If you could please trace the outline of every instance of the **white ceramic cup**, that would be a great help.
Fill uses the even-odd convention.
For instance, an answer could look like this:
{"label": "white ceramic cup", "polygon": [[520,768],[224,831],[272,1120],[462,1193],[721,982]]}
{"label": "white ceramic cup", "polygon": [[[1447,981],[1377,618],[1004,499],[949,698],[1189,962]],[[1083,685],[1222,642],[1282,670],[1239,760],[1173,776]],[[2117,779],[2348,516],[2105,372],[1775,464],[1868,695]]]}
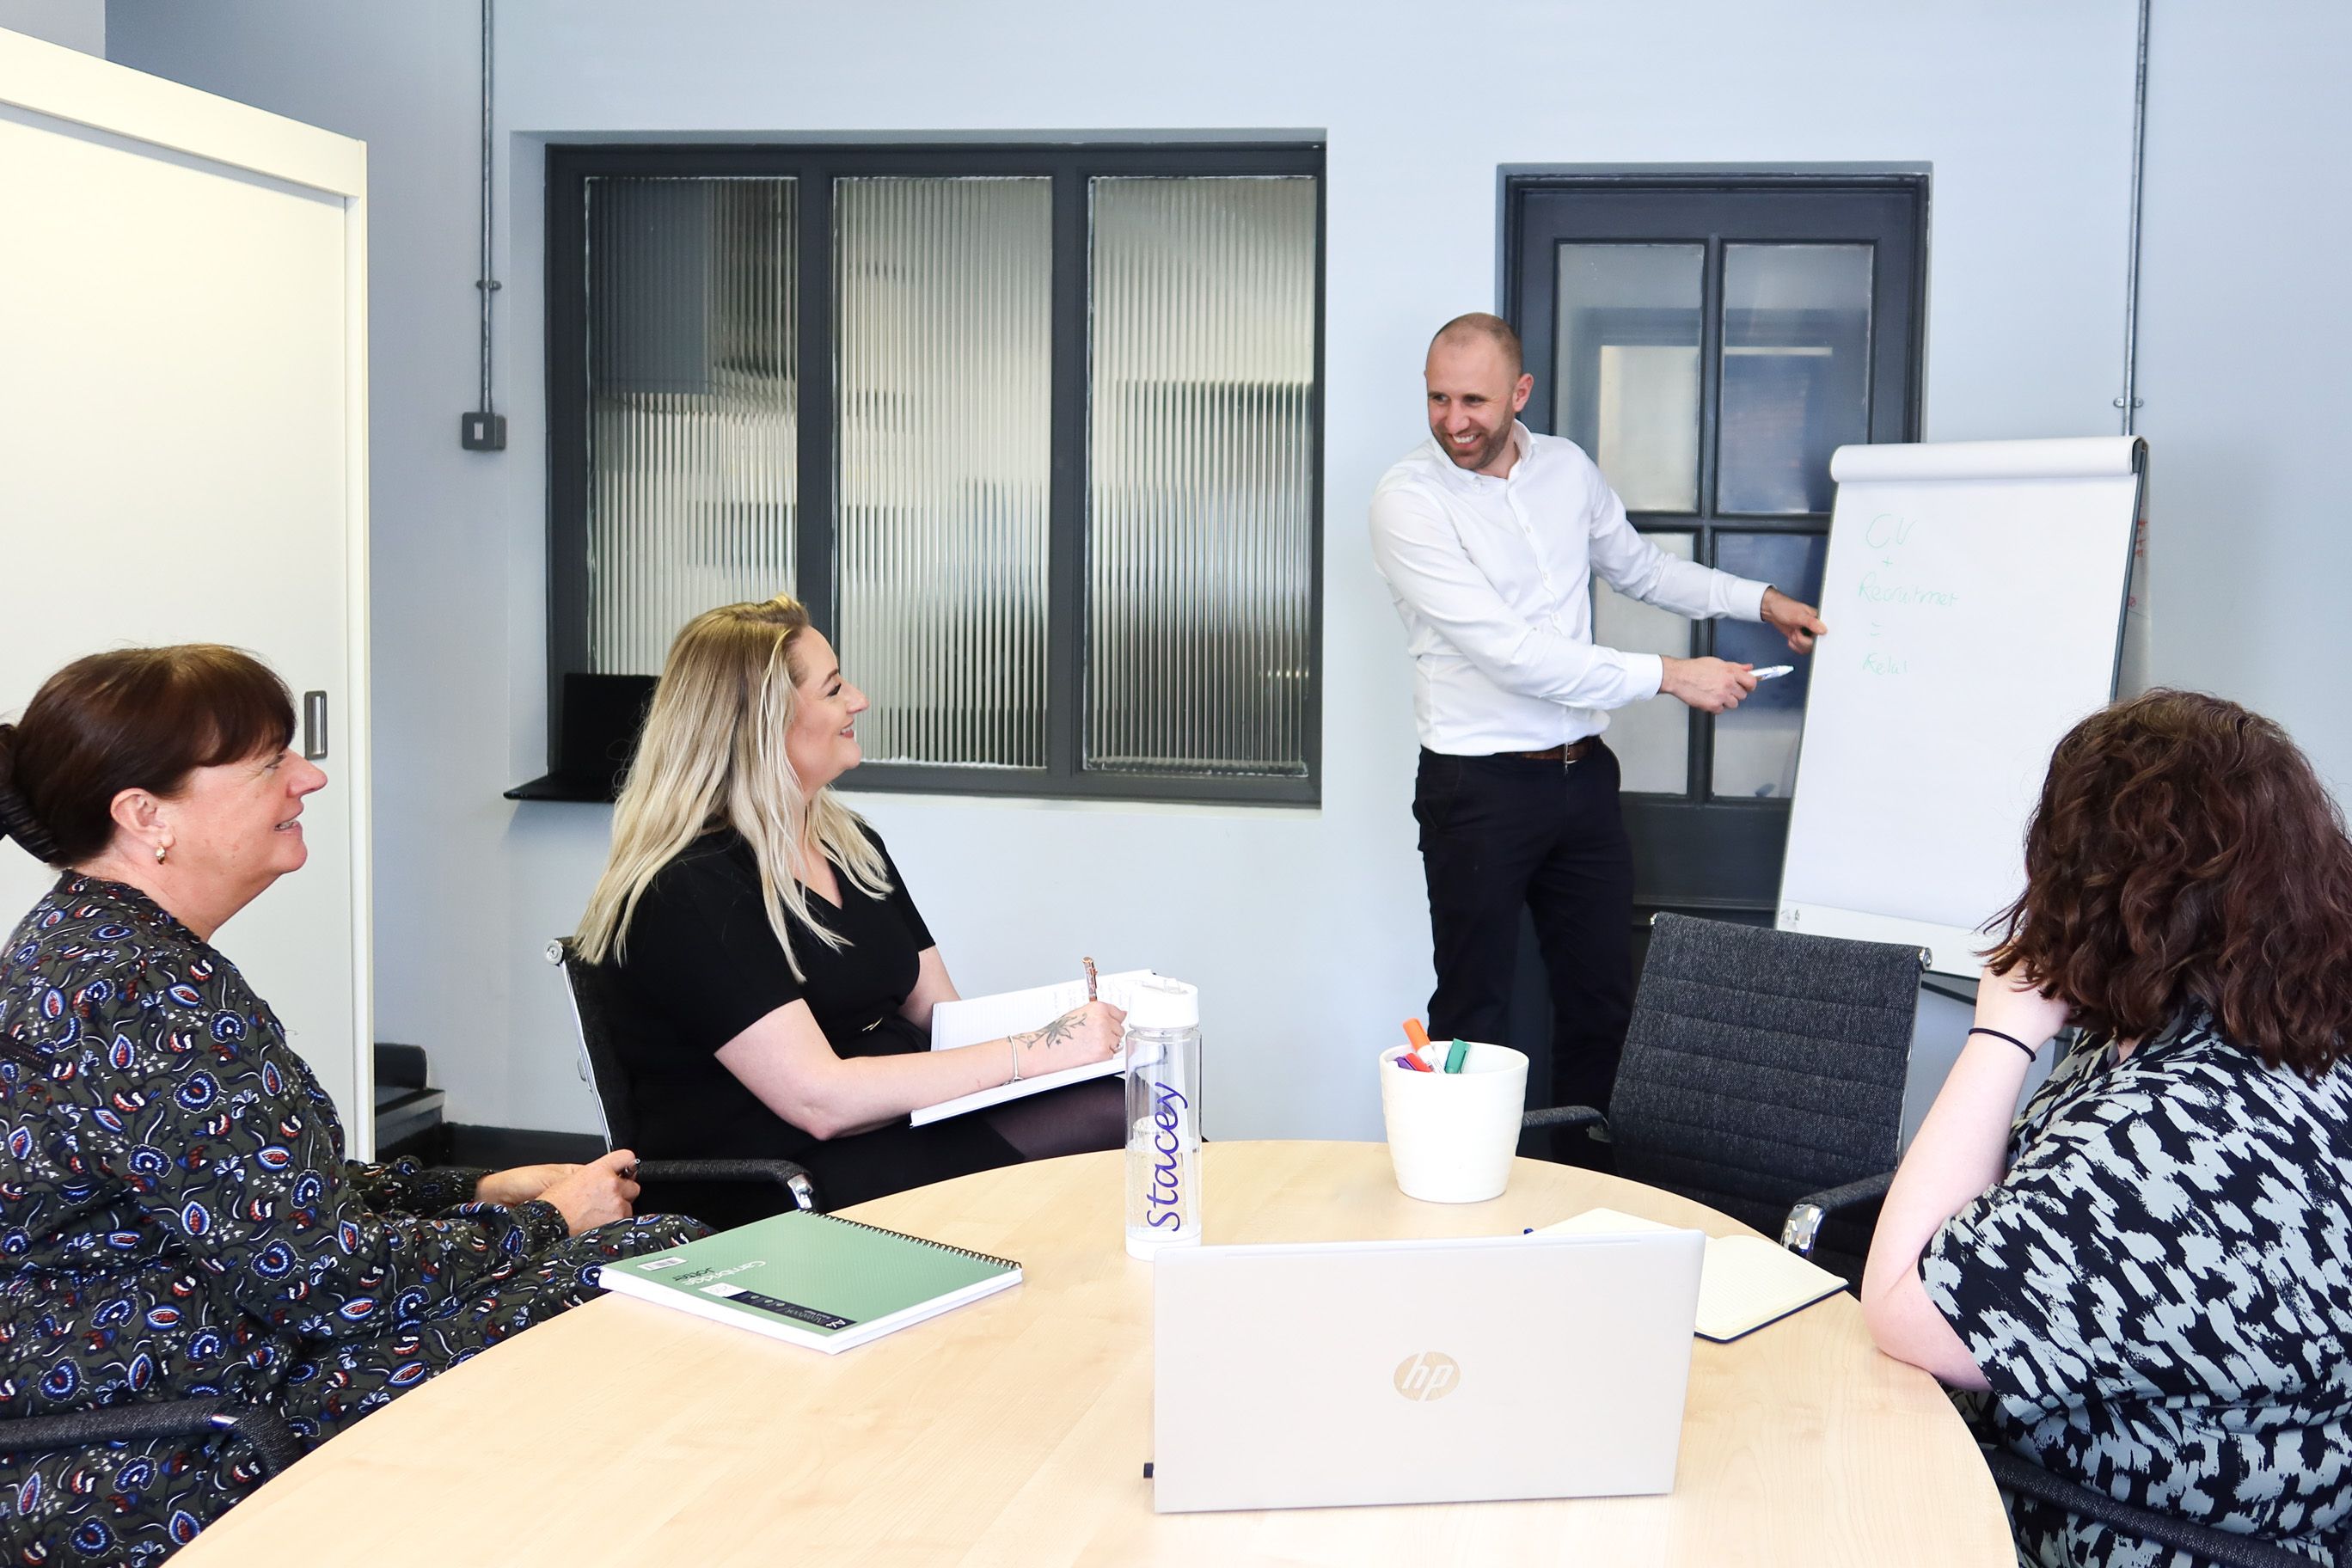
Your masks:
{"label": "white ceramic cup", "polygon": [[1381,1053],[1379,1068],[1384,1123],[1396,1179],[1405,1195],[1434,1203],[1475,1203],[1499,1197],[1507,1185],[1525,1106],[1528,1058],[1517,1050],[1491,1044],[1469,1043],[1460,1073],[1419,1072],[1395,1065],[1408,1047],[1399,1047]]}

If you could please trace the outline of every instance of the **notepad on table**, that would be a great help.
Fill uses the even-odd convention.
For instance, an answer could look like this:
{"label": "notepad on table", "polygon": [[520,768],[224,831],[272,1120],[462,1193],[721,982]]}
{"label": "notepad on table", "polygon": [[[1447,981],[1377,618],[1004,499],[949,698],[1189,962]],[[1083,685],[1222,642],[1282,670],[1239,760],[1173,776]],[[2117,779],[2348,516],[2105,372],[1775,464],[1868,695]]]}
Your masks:
{"label": "notepad on table", "polygon": [[600,1282],[604,1289],[833,1354],[1020,1283],[1020,1264],[830,1215],[795,1210],[665,1251],[602,1266]]}
{"label": "notepad on table", "polygon": [[[1041,1027],[1087,1002],[1084,980],[937,1004],[932,1012],[930,1048],[936,1051],[976,1044]],[[917,1127],[1038,1092],[1123,1071],[1125,1061],[1123,1050],[1100,1062],[1010,1082],[916,1110],[908,1119]],[[1098,998],[1123,1008],[1127,989],[1139,980],[1156,977],[1149,969],[1098,976]]]}
{"label": "notepad on table", "polygon": [[[1696,1319],[1697,1335],[1715,1342],[1729,1342],[1838,1292],[1846,1283],[1842,1278],[1758,1236],[1711,1237],[1706,1246]],[[1594,1235],[1662,1231],[1680,1228],[1605,1208],[1594,1208],[1538,1230],[1538,1234]]]}

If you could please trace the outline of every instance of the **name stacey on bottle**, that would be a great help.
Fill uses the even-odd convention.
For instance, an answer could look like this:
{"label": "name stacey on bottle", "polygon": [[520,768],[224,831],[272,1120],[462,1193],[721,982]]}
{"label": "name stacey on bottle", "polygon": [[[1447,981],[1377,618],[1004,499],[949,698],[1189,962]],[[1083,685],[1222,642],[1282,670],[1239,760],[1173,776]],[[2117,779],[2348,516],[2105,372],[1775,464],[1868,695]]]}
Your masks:
{"label": "name stacey on bottle", "polygon": [[1190,1109],[1189,1100],[1173,1085],[1155,1084],[1152,1147],[1155,1155],[1147,1201],[1149,1212],[1146,1223],[1150,1228],[1181,1228],[1183,1223],[1181,1158],[1181,1140],[1179,1135],[1182,1111]]}

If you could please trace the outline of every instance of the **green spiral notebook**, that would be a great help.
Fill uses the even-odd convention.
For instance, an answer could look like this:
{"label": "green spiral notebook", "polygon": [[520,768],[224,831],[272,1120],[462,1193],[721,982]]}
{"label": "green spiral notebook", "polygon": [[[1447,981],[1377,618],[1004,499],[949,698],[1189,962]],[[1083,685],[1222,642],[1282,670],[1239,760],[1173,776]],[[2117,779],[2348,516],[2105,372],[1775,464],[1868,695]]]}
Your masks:
{"label": "green spiral notebook", "polygon": [[831,1215],[795,1210],[665,1251],[602,1266],[600,1283],[608,1289],[833,1354],[1020,1283],[1021,1265]]}

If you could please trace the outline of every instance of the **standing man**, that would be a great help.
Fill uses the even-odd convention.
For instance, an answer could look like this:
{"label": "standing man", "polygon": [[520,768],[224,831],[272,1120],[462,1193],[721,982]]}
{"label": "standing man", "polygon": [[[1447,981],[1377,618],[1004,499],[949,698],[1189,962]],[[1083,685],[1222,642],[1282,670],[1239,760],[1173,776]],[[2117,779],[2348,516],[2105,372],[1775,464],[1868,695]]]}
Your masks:
{"label": "standing man", "polygon": [[1370,513],[1374,556],[1408,632],[1421,750],[1414,805],[1429,893],[1436,984],[1428,1010],[1432,1036],[1501,1041],[1517,953],[1520,908],[1532,910],[1554,1009],[1552,1102],[1607,1108],[1632,1004],[1632,859],[1620,808],[1618,762],[1601,740],[1607,710],[1664,694],[1711,715],[1733,709],[1757,684],[1749,665],[1619,651],[1592,644],[1590,579],[1595,571],[1622,594],[1692,617],[1732,616],[1769,624],[1802,653],[1826,630],[1813,609],[1767,585],[1668,556],[1633,530],[1621,501],[1586,454],[1567,439],[1534,435],[1515,418],[1532,391],[1517,333],[1497,316],[1470,313],[1447,323],[1432,341],[1425,367],[1430,439],[1391,468],[1376,489]]}

